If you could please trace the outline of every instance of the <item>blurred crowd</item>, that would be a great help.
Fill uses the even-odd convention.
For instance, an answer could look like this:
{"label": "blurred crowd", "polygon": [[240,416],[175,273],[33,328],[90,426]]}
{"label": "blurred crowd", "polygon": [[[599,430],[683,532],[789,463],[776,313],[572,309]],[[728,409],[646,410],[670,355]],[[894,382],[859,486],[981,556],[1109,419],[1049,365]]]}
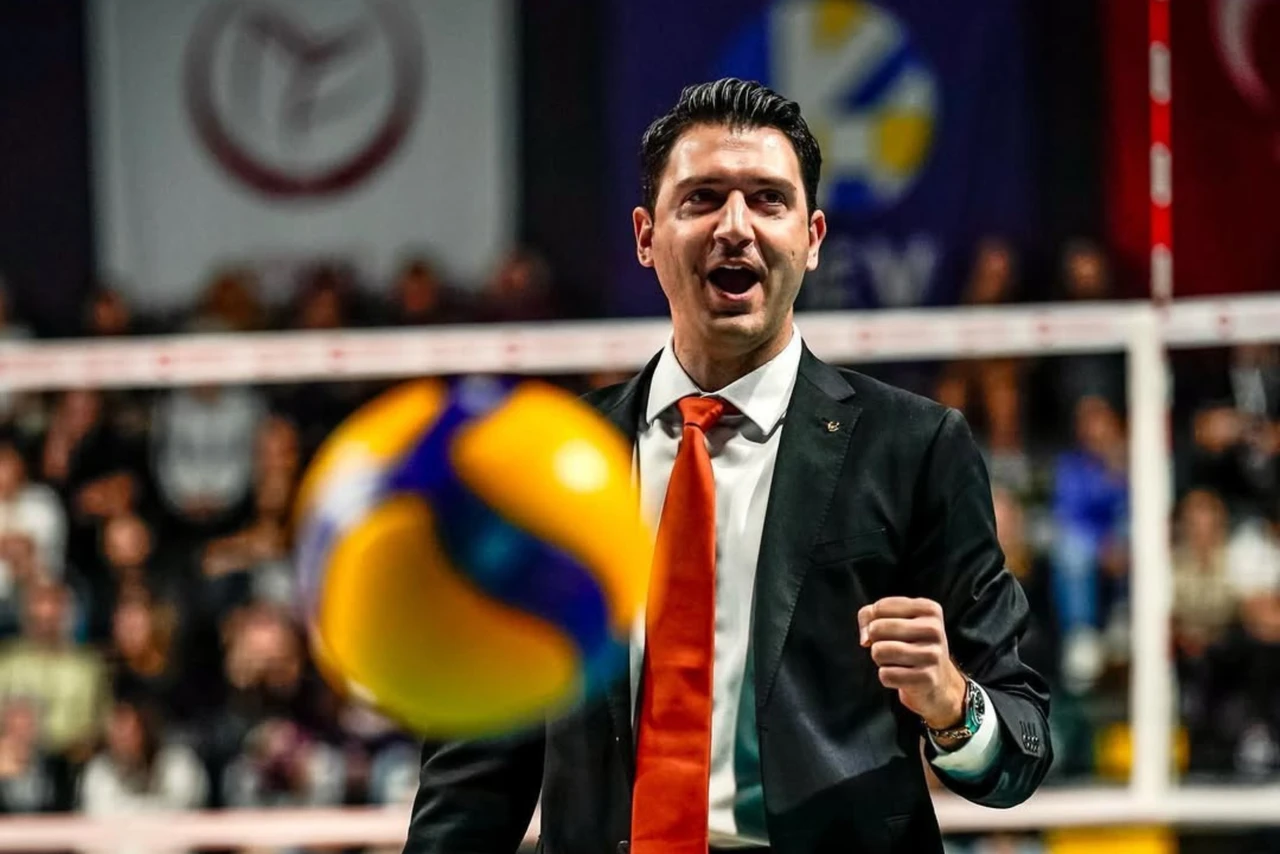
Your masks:
{"label": "blurred crowd", "polygon": [[[937,366],[921,391],[965,412],[984,446],[991,472],[999,535],[1011,570],[1021,579],[1035,616],[1025,651],[1053,683],[1058,775],[1123,777],[1128,768],[1128,669],[1130,661],[1130,608],[1130,564],[1129,452],[1125,355],[1118,353],[1022,359],[979,359]],[[1280,346],[1263,344],[1171,353],[1171,471],[1176,503],[1171,509],[1173,598],[1171,660],[1176,668],[1181,729],[1178,755],[1182,771],[1189,776],[1280,778],[1280,581]],[[1015,248],[992,238],[977,248],[964,301],[985,306],[1019,301],[1025,292]],[[1111,299],[1116,287],[1105,251],[1081,240],[1064,246],[1055,298],[1066,301]]]}
{"label": "blurred crowd", "polygon": [[[111,815],[206,808],[406,803],[416,789],[419,743],[362,704],[339,698],[319,676],[309,656],[295,605],[289,512],[300,474],[325,435],[356,407],[387,386],[380,383],[189,387],[155,392],[82,389],[40,394],[0,392],[0,813],[75,811]],[[257,273],[246,267],[224,269],[213,276],[197,305],[177,317],[143,316],[116,290],[92,293],[83,312],[85,336],[353,327],[545,319],[556,316],[548,266],[537,254],[521,250],[502,260],[484,289],[468,295],[445,284],[428,258],[407,259],[384,299],[376,299],[348,268],[326,262],[303,272],[291,301],[275,308],[262,301]],[[22,340],[31,334],[0,297],[0,340]]]}
{"label": "blurred crowd", "polygon": [[[294,608],[289,509],[301,470],[329,430],[386,384],[337,382],[179,388],[154,392],[80,389],[54,393],[0,393],[0,812],[71,811],[112,814],[226,806],[327,805],[404,802],[416,787],[417,744],[388,721],[329,690],[310,662]],[[1123,778],[1128,769],[1129,473],[1124,355],[1120,353],[863,367],[964,411],[988,456],[1001,544],[1031,603],[1033,619],[1023,652],[1054,684],[1055,779]],[[1280,771],[1280,348],[1253,346],[1174,354],[1173,650],[1180,702],[1179,766],[1188,775],[1275,780]],[[451,288],[426,257],[408,259],[386,289],[370,288],[342,265],[320,264],[300,276],[293,298],[279,308],[265,304],[253,269],[229,268],[214,275],[197,304],[179,317],[142,317],[117,290],[96,290],[84,308],[85,336],[544,320],[561,316],[552,270],[536,252],[521,249],[501,261],[483,288]],[[1024,301],[1028,291],[1017,248],[994,237],[976,247],[964,302],[985,305]],[[1116,291],[1106,253],[1081,240],[1063,247],[1053,299],[1104,300]],[[14,340],[30,334],[0,298],[0,338]],[[601,375],[554,379],[579,390],[617,378]]]}
{"label": "blurred crowd", "polygon": [[[983,445],[992,479],[998,533],[1010,570],[1021,580],[1033,614],[1023,653],[1052,683],[1055,762],[1051,782],[1126,781],[1132,760],[1128,683],[1131,660],[1130,608],[1144,605],[1130,600],[1130,509],[1125,357],[1119,353],[954,362],[923,371],[891,366],[883,373],[964,412]],[[1274,782],[1280,779],[1280,346],[1267,344],[1170,353],[1172,480],[1176,503],[1170,508],[1173,593],[1170,660],[1175,676],[1178,721],[1172,749],[1183,780],[1211,782]],[[1027,296],[1016,249],[994,238],[977,247],[964,301],[974,306],[1020,302]],[[1053,300],[1109,300],[1118,291],[1107,255],[1099,246],[1080,240],[1063,247]],[[1043,850],[1039,839],[998,836],[952,843],[953,850],[970,854],[1032,854]],[[1226,843],[1232,851],[1277,851],[1280,841],[1265,834]]]}

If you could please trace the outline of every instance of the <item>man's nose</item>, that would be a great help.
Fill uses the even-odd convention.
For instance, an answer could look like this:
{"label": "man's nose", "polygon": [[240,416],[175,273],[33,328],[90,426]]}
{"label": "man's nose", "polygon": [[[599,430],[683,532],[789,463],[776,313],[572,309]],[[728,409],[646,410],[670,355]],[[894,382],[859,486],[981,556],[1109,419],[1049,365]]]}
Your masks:
{"label": "man's nose", "polygon": [[717,242],[731,249],[740,251],[750,245],[754,238],[749,217],[749,209],[743,194],[736,191],[730,193],[720,211],[720,217],[714,236]]}

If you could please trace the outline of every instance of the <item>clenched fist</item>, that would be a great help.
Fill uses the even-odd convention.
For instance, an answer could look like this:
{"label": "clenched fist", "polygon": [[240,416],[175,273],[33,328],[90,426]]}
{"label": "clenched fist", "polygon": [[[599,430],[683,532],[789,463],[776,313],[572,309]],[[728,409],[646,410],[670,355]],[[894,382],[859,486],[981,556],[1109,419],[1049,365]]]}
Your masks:
{"label": "clenched fist", "polygon": [[862,646],[870,649],[872,658],[879,668],[879,679],[884,686],[897,690],[901,703],[922,718],[930,728],[944,729],[959,725],[963,719],[966,680],[950,657],[941,605],[934,601],[921,598],[887,597],[860,609],[857,615]]}

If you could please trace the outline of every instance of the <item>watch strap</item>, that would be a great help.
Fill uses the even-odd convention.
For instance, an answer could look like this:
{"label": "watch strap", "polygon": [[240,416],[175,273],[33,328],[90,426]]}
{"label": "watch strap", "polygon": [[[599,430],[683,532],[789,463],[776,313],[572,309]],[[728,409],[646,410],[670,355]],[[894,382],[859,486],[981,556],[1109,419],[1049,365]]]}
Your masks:
{"label": "watch strap", "polygon": [[964,704],[964,715],[959,725],[940,730],[925,726],[931,736],[935,740],[943,739],[951,741],[959,741],[968,739],[975,735],[981,725],[986,712],[984,697],[976,682],[966,676],[966,688]]}

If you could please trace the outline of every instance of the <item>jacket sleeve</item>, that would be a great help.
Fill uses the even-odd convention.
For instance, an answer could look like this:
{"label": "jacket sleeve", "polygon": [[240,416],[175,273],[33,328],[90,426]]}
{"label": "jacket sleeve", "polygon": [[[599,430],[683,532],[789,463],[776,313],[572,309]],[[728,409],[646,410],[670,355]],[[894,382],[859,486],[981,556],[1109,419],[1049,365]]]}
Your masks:
{"label": "jacket sleeve", "polygon": [[425,744],[419,786],[413,805],[404,854],[516,854],[531,821],[540,792],[544,755],[543,729],[518,735],[485,740]]}
{"label": "jacket sleeve", "polygon": [[[964,418],[954,410],[947,410],[927,450],[915,489],[910,558],[917,595],[936,600],[943,608],[950,650],[959,667],[985,689],[1000,725],[1001,747],[992,768],[979,780],[960,780],[939,772],[942,782],[958,795],[988,807],[1012,807],[1027,799],[1038,788],[1053,760],[1048,726],[1049,696],[1046,681],[1020,658],[1019,644],[1029,620],[1029,605],[1020,584],[1008,570],[998,542],[988,472]],[[936,750],[926,741],[926,757],[933,759]]]}

